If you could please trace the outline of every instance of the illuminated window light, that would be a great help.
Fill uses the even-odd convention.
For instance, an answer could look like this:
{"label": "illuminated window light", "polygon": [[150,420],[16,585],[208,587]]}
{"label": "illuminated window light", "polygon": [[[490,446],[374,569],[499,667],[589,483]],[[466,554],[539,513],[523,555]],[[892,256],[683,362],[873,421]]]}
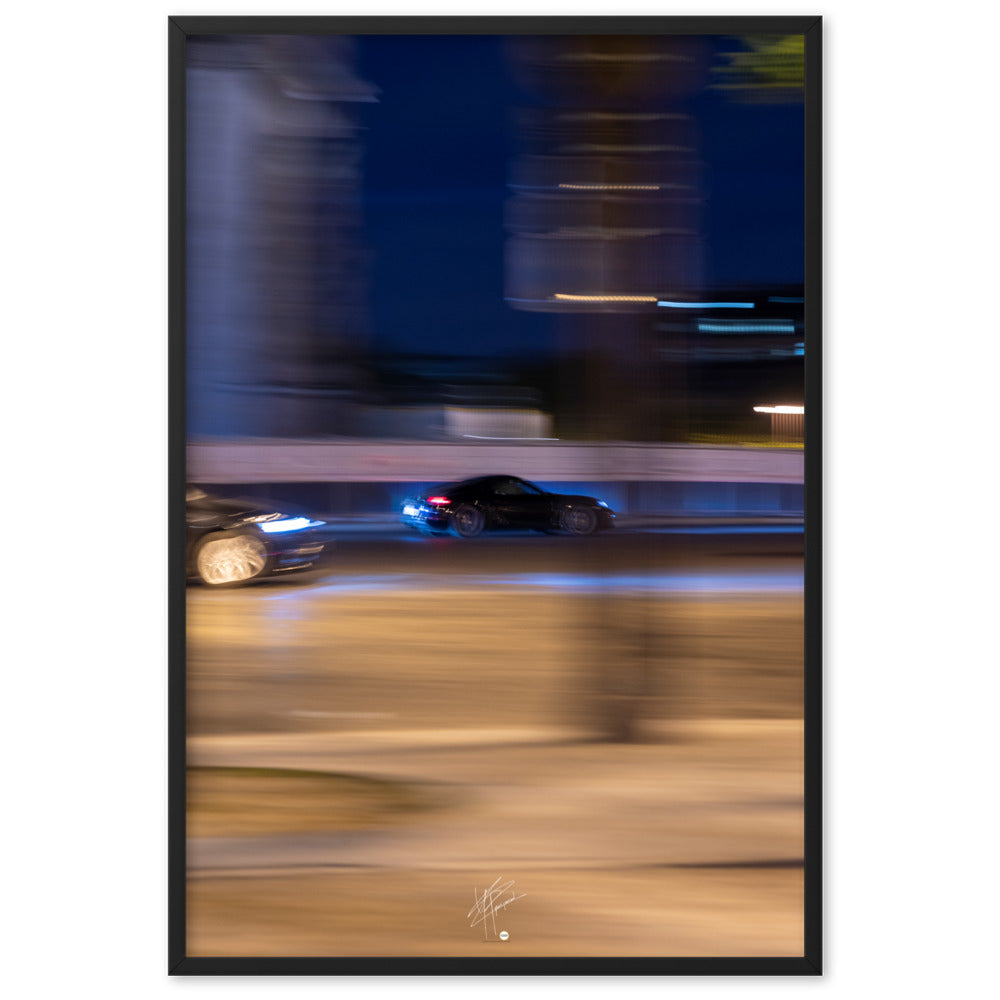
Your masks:
{"label": "illuminated window light", "polygon": [[680,308],[736,308],[751,309],[755,307],[754,303],[740,302],[680,302],[660,300],[656,304],[661,307]]}
{"label": "illuminated window light", "polygon": [[781,333],[790,334],[795,332],[794,324],[763,323],[749,324],[734,323],[730,324],[706,322],[698,322],[698,331],[705,333]]}
{"label": "illuminated window light", "polygon": [[775,406],[754,406],[754,412],[765,413],[800,414],[804,414],[804,406],[784,405],[779,405]]}
{"label": "illuminated window light", "polygon": [[555,293],[553,298],[562,301],[597,302],[656,302],[656,296],[630,295],[582,295],[562,293]]}

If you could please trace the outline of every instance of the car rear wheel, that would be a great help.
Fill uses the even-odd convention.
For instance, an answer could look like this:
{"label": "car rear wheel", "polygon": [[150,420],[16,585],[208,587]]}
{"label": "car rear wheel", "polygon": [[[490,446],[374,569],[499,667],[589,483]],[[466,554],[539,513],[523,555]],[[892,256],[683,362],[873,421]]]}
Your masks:
{"label": "car rear wheel", "polygon": [[483,513],[476,508],[469,505],[462,505],[452,514],[451,525],[453,532],[460,537],[467,538],[474,537],[480,534],[484,528],[485,520]]}
{"label": "car rear wheel", "polygon": [[561,520],[563,528],[572,534],[583,536],[590,535],[596,530],[598,521],[596,512],[589,507],[572,507],[563,512]]}
{"label": "car rear wheel", "polygon": [[262,574],[267,564],[267,551],[263,541],[251,535],[242,533],[234,535],[211,535],[203,541],[196,556],[196,567],[200,579],[209,586],[226,586],[248,581]]}

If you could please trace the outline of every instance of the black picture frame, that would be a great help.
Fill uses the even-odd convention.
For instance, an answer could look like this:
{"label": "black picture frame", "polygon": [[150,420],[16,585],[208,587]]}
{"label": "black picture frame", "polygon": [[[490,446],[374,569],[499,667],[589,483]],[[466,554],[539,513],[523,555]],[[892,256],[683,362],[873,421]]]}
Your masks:
{"label": "black picture frame", "polygon": [[[821,975],[823,950],[822,779],[823,768],[822,589],[823,574],[822,381],[822,18],[810,16],[624,17],[241,17],[177,16],[168,19],[169,63],[169,518],[169,748],[169,873],[168,970],[171,975],[753,975]],[[186,950],[186,673],[186,577],[183,511],[186,476],[186,243],[186,51],[189,40],[197,36],[263,34],[425,35],[434,34],[531,35],[568,34],[696,34],[727,35],[773,33],[805,36],[805,323],[810,335],[805,361],[805,585],[804,946],[802,955],[763,958],[583,957],[488,958],[346,957],[191,957]]]}

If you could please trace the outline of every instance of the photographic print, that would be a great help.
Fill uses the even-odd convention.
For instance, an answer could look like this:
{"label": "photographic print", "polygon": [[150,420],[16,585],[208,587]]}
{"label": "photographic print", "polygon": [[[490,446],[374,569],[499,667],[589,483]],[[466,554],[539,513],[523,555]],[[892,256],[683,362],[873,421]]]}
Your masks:
{"label": "photographic print", "polygon": [[820,354],[820,19],[816,17],[590,18],[175,18],[170,19],[170,880],[170,971],[175,974],[816,974],[820,973]]}

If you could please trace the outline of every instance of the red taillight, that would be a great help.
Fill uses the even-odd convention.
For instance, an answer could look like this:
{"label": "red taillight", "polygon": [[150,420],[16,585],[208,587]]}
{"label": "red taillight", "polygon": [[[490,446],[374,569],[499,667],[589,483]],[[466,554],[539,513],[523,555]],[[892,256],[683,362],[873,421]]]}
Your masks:
{"label": "red taillight", "polygon": [[432,496],[427,498],[427,503],[438,505],[447,505],[451,502],[449,498],[445,496]]}

